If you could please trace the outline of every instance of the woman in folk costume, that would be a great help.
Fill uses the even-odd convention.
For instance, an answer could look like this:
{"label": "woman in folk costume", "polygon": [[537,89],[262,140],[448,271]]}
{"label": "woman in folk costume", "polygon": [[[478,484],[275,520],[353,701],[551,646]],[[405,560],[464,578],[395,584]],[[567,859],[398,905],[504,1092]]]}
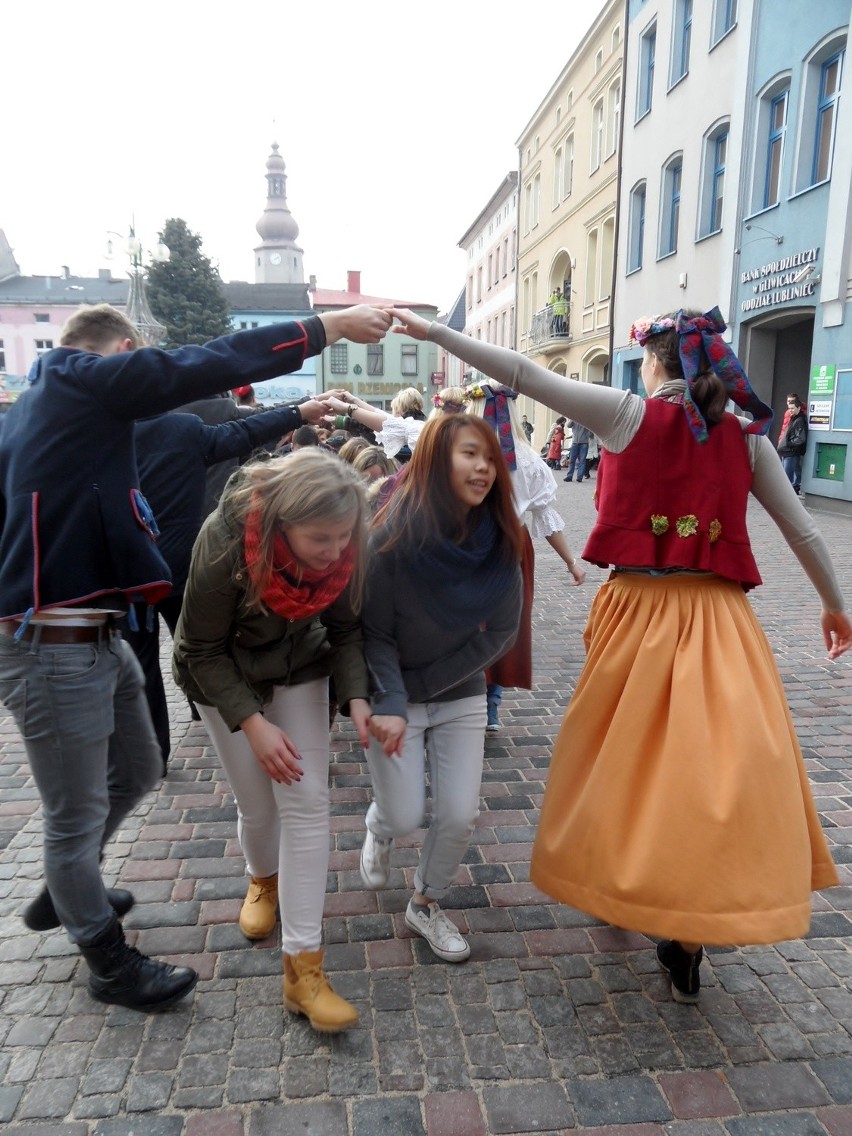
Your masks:
{"label": "woman in folk costume", "polygon": [[217,510],[207,520],[194,546],[188,584],[174,645],[175,680],[195,702],[230,782],[238,806],[238,835],[250,878],[238,925],[248,939],[262,939],[273,933],[280,899],[285,1007],[306,1016],[316,1031],[334,1033],[357,1023],[357,1009],[333,991],[323,971],[322,922],[329,851],[329,674],[333,675],[337,700],[358,731],[362,745],[368,745],[368,681],[358,614],[365,572],[366,508],[363,482],[351,466],[317,447],[304,447],[288,457],[247,465],[230,480]]}
{"label": "woman in folk costume", "polygon": [[528,443],[516,407],[517,393],[493,379],[486,379],[466,390],[468,412],[484,419],[495,430],[512,479],[515,507],[522,524],[526,519],[522,565],[524,596],[518,637],[509,652],[490,667],[487,673],[487,733],[499,732],[499,708],[504,687],[532,689],[532,612],[534,588],[534,551],[531,538],[543,537],[563,561],[569,572],[572,586],[582,585],[586,576],[584,568],[577,563],[564,534],[565,521],[554,506],[557,490],[555,477],[543,459]]}
{"label": "woman in folk costume", "polygon": [[[550,894],[613,924],[663,938],[656,951],[678,1001],[696,1001],[703,942],[719,945],[765,943],[799,937],[809,928],[810,892],[839,882],[818,818],[771,648],[744,593],[761,583],[745,525],[749,492],[769,511],[822,600],[821,628],[830,660],[852,647],[852,629],[825,544],[787,479],[766,434],[772,413],[754,394],[736,357],[721,338],[725,325],[717,308],[704,315],[686,311],[634,324],[631,335],[645,350],[641,373],[649,398],[589,384],[570,383],[520,356],[396,312],[408,335],[420,332],[469,363],[591,428],[607,451],[599,475],[599,516],[583,555],[589,561],[615,568],[595,599],[585,633],[587,660],[557,740],[532,859],[532,881]],[[751,421],[724,412],[728,398],[752,415]]]}

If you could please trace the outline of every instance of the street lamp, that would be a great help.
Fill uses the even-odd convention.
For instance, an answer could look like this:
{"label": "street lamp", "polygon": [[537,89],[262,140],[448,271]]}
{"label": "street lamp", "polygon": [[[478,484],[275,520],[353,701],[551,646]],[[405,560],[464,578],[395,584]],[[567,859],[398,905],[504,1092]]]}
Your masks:
{"label": "street lamp", "polygon": [[[159,346],[162,342],[167,329],[155,319],[150,309],[146,294],[144,252],[141,240],[135,235],[135,223],[130,226],[128,237],[124,238],[116,231],[108,231],[107,257],[111,258],[114,253],[114,246],[111,237],[115,237],[124,242],[124,250],[130,261],[131,268],[128,273],[130,281],[125,313],[137,330],[144,346]],[[170,259],[170,249],[160,240],[152,251],[148,253],[149,262],[163,263]]]}

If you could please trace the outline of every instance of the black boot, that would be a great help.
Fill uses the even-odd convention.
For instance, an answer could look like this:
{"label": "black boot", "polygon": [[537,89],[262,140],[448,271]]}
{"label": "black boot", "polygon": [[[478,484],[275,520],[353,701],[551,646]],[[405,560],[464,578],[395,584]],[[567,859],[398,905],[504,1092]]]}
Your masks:
{"label": "black boot", "polygon": [[[61,923],[48,890],[46,886],[39,895],[23,910],[22,917],[25,925],[32,930],[41,932],[59,927]],[[121,889],[106,889],[108,901],[118,917],[122,917],[133,907],[135,900],[131,892]]]}
{"label": "black boot", "polygon": [[79,947],[90,968],[89,989],[94,999],[142,1011],[158,1010],[167,1007],[189,993],[194,987],[198,979],[197,973],[189,967],[177,967],[148,958],[126,943],[122,926],[116,921],[93,942]]}

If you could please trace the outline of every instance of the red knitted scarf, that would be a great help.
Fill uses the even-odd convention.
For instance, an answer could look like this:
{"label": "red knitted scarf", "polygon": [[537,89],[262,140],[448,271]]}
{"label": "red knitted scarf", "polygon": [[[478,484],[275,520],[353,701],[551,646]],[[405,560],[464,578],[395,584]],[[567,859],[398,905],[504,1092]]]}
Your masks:
{"label": "red knitted scarf", "polygon": [[[342,593],[350,580],[354,566],[354,550],[351,541],[340,558],[326,571],[322,572],[311,569],[296,560],[283,533],[279,532],[275,538],[273,550],[273,572],[261,598],[265,607],[288,619],[306,619],[318,614],[328,608]],[[260,535],[260,510],[251,510],[246,518],[244,546],[247,570],[253,582],[257,583],[261,573],[262,559]]]}

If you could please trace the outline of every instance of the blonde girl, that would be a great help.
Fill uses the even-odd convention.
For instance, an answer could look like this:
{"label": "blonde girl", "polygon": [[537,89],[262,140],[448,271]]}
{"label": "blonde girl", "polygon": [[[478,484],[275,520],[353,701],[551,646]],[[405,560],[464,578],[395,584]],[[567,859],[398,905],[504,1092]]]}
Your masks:
{"label": "blonde girl", "polygon": [[251,880],[238,924],[248,939],[264,939],[273,932],[280,900],[285,1007],[305,1015],[318,1032],[337,1032],[356,1023],[357,1010],[333,991],[323,971],[322,919],[329,846],[328,735],[328,675],[332,674],[341,711],[350,716],[364,745],[368,744],[368,688],[358,613],[364,579],[365,501],[361,477],[336,457],[311,446],[284,458],[245,466],[231,481],[216,512],[208,518],[196,543],[174,649],[175,680],[197,706],[235,794],[238,810],[238,834]]}

